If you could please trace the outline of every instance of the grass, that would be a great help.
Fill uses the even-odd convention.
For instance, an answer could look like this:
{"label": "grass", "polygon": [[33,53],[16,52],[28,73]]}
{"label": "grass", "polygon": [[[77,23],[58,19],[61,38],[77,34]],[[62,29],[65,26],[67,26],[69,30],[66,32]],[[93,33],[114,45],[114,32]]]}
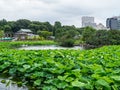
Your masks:
{"label": "grass", "polygon": [[30,46],[35,45],[56,45],[57,43],[53,41],[49,40],[45,40],[41,41],[21,41],[7,42],[0,42],[0,49],[1,49],[5,48],[10,49],[14,48],[19,47],[22,45],[26,45]]}

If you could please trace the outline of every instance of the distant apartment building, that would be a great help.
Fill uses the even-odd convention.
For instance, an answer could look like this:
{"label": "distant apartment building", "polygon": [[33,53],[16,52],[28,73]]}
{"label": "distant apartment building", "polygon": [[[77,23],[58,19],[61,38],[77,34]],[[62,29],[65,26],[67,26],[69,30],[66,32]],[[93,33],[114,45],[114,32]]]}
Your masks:
{"label": "distant apartment building", "polygon": [[120,30],[120,16],[116,16],[116,17],[107,18],[106,23],[107,28],[109,28],[111,30]]}
{"label": "distant apartment building", "polygon": [[96,23],[94,21],[94,17],[91,17],[85,16],[83,17],[82,18],[82,27],[85,27],[90,26],[94,28],[96,27]]}
{"label": "distant apartment building", "polygon": [[96,27],[95,29],[98,30],[110,30],[106,27],[101,23],[99,23]]}

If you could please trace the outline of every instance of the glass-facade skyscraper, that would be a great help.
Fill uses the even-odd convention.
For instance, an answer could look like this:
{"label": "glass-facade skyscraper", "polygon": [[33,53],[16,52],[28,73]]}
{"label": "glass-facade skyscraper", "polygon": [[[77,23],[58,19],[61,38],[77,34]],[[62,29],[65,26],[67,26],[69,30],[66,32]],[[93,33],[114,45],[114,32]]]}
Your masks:
{"label": "glass-facade skyscraper", "polygon": [[107,18],[106,23],[107,28],[109,28],[111,30],[120,30],[120,16],[117,17]]}

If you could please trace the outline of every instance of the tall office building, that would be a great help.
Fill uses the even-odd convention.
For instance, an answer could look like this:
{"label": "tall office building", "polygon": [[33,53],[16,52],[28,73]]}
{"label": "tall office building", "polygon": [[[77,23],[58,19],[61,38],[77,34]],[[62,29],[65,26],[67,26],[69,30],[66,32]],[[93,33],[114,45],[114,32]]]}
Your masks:
{"label": "tall office building", "polygon": [[107,18],[106,23],[107,28],[111,29],[112,30],[120,30],[120,16],[115,16],[117,17]]}
{"label": "tall office building", "polygon": [[84,17],[82,17],[82,27],[85,27],[90,26],[94,28],[96,27],[96,23],[94,21],[94,17],[90,17],[86,16]]}

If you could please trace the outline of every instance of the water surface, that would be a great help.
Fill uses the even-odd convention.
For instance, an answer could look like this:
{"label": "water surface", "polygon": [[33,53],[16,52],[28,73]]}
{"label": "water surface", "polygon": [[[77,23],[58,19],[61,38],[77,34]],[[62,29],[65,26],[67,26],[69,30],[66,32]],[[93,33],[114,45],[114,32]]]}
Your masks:
{"label": "water surface", "polygon": [[65,47],[53,45],[42,45],[40,46],[23,46],[18,49],[23,50],[47,50],[51,49],[49,50],[62,49],[72,49],[79,50],[77,49],[82,49],[84,48],[79,46],[69,47]]}
{"label": "water surface", "polygon": [[[28,88],[26,87],[19,87],[15,84],[14,83],[13,85],[11,80],[10,83],[7,87],[6,84],[7,83],[1,83],[2,78],[1,80],[0,78],[0,90],[28,90]],[[6,82],[9,82],[9,80],[6,80]]]}

